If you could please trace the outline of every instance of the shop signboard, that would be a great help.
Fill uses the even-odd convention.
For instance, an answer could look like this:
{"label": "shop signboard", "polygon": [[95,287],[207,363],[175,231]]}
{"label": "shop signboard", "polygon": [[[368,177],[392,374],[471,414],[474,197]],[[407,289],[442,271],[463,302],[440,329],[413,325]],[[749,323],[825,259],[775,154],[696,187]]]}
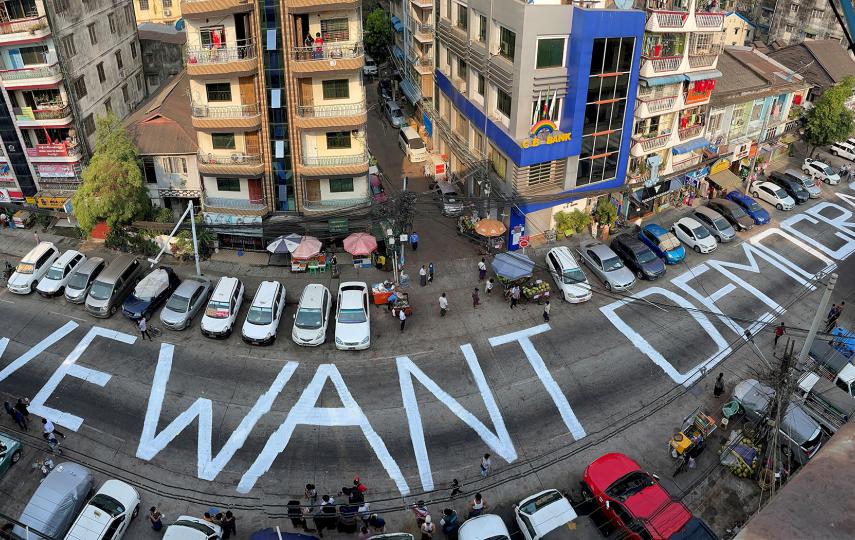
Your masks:
{"label": "shop signboard", "polygon": [[731,162],[728,160],[723,158],[716,161],[710,168],[709,174],[715,174],[724,170],[729,169]]}
{"label": "shop signboard", "polygon": [[68,199],[68,197],[48,196],[36,196],[36,206],[40,208],[51,209],[62,209],[65,203]]}
{"label": "shop signboard", "polygon": [[328,229],[330,233],[335,234],[343,234],[347,233],[349,229],[348,220],[347,218],[333,218],[328,220]]}
{"label": "shop signboard", "polygon": [[41,177],[50,178],[58,177],[65,178],[74,178],[76,175],[73,165],[65,163],[53,163],[49,164],[37,164],[37,169],[38,173]]}
{"label": "shop signboard", "polygon": [[33,157],[63,157],[68,156],[68,149],[66,144],[62,143],[56,144],[38,144],[33,148],[28,148],[27,151],[28,156]]}

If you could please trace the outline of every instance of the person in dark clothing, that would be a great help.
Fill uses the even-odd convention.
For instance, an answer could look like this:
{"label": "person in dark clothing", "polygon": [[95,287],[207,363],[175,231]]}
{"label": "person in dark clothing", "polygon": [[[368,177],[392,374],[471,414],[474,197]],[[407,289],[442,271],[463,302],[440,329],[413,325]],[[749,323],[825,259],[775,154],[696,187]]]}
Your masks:
{"label": "person in dark clothing", "polygon": [[724,388],[723,373],[719,373],[719,374],[715,382],[714,389],[714,397],[718,398],[724,393]]}
{"label": "person in dark clothing", "polygon": [[292,525],[296,529],[301,529],[305,532],[310,530],[306,521],[304,513],[299,501],[295,500],[290,500],[287,504],[287,513]]}
{"label": "person in dark clothing", "polygon": [[453,499],[456,495],[458,495],[462,493],[462,487],[458,479],[456,479],[456,478],[452,480],[451,486],[452,490],[449,496]]}
{"label": "person in dark clothing", "polygon": [[[350,504],[351,505],[341,505],[339,508],[339,513],[337,527],[338,532],[348,534],[356,533],[358,525],[357,514],[358,506]],[[362,494],[355,489],[351,491],[360,495]]]}
{"label": "person in dark clothing", "polygon": [[447,508],[443,510],[443,516],[440,522],[443,532],[447,538],[456,539],[460,525],[457,513],[453,509]]}
{"label": "person in dark clothing", "polygon": [[227,511],[221,522],[221,525],[223,534],[222,539],[226,540],[230,538],[233,533],[237,537],[236,524],[236,519],[231,511]]}
{"label": "person in dark clothing", "polygon": [[22,398],[17,400],[15,407],[18,410],[26,417],[28,417],[29,413],[28,409],[29,401],[27,398]]}

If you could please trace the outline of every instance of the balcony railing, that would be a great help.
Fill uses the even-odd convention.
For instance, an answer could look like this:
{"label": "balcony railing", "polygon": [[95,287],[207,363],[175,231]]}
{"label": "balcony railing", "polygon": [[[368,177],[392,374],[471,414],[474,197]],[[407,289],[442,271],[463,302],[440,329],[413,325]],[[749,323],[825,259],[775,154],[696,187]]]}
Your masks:
{"label": "balcony railing", "polygon": [[687,12],[657,11],[654,14],[657,23],[660,28],[682,28],[685,24],[688,14]]}
{"label": "balcony railing", "polygon": [[304,200],[304,208],[311,210],[318,210],[338,208],[367,205],[371,203],[371,197],[367,196],[362,197],[343,199],[337,199],[314,201]]}
{"label": "balcony railing", "polygon": [[636,143],[640,144],[642,148],[645,152],[664,147],[668,142],[671,136],[670,132],[664,134],[650,137],[638,136],[634,136],[633,139]]}
{"label": "balcony railing", "polygon": [[[68,118],[71,114],[71,109],[69,105],[59,105],[61,106],[41,109],[33,109],[32,112],[33,116],[32,120],[54,120]],[[16,116],[26,116],[21,108],[14,108],[13,111]]]}
{"label": "balcony railing", "polygon": [[302,164],[308,166],[329,166],[354,165],[366,162],[369,159],[367,153],[361,153],[361,154],[334,156],[302,156]]}
{"label": "balcony railing", "polygon": [[234,210],[242,210],[263,211],[268,207],[263,199],[238,199],[209,197],[205,197],[204,201],[204,205],[209,208],[227,209]]}
{"label": "balcony railing", "polygon": [[252,153],[234,152],[227,154],[218,154],[199,152],[197,156],[200,164],[223,165],[256,165],[262,163],[261,155]]}
{"label": "balcony railing", "polygon": [[366,111],[366,103],[362,102],[350,104],[326,105],[302,105],[297,107],[297,112],[298,116],[309,118],[326,118],[347,116],[359,114]]}
{"label": "balcony railing", "polygon": [[422,33],[429,34],[433,34],[434,32],[434,26],[431,24],[418,24],[417,26],[417,30]]}
{"label": "balcony railing", "polygon": [[683,56],[679,55],[680,56],[673,56],[657,57],[655,58],[647,56],[643,56],[644,59],[652,63],[654,72],[663,72],[674,71],[680,68],[682,62]]}
{"label": "balcony railing", "polygon": [[5,81],[10,81],[55,76],[61,74],[60,68],[58,64],[41,66],[6,70],[0,70],[0,78]]}
{"label": "balcony railing", "polygon": [[639,101],[647,105],[647,109],[649,113],[659,113],[671,109],[674,105],[678,96],[667,96],[665,97],[649,100],[640,99]]}
{"label": "balcony railing", "polygon": [[685,140],[690,139],[696,137],[702,133],[704,126],[699,124],[700,125],[696,125],[683,128],[678,130],[678,135],[681,140]]}
{"label": "balcony railing", "polygon": [[48,24],[46,16],[34,17],[18,19],[10,21],[0,22],[0,35],[4,35],[17,33],[28,32],[33,34],[38,30],[48,28]]}
{"label": "balcony railing", "polygon": [[79,146],[66,143],[56,143],[54,144],[38,144],[32,148],[27,148],[27,155],[30,157],[65,157],[80,158],[82,154]]}
{"label": "balcony railing", "polygon": [[362,42],[346,42],[344,43],[334,43],[308,47],[297,47],[291,48],[291,58],[298,61],[331,60],[347,58],[356,58],[363,55],[363,46]]}
{"label": "balcony railing", "polygon": [[207,48],[187,48],[187,60],[188,64],[219,64],[252,59],[256,58],[256,50],[254,45],[250,42],[239,46],[233,47]]}
{"label": "balcony railing", "polygon": [[716,54],[712,54],[696,55],[690,54],[688,58],[689,58],[689,62],[690,68],[698,68],[709,67],[713,65],[716,61],[717,57],[717,52]]}
{"label": "balcony railing", "polygon": [[700,28],[717,28],[722,26],[724,19],[724,13],[714,13],[704,12],[706,13],[697,12],[695,16],[696,25]]}
{"label": "balcony railing", "polygon": [[260,114],[259,103],[247,105],[238,105],[218,106],[194,104],[191,105],[192,116],[199,118],[243,118],[256,116]]}
{"label": "balcony railing", "polygon": [[801,119],[794,119],[796,120],[791,120],[786,123],[784,130],[785,134],[786,132],[790,132],[797,131],[800,127],[801,123]]}
{"label": "balcony railing", "polygon": [[676,157],[672,159],[672,168],[673,172],[683,171],[696,165],[700,163],[702,156],[700,155],[690,155],[689,157],[678,160]]}

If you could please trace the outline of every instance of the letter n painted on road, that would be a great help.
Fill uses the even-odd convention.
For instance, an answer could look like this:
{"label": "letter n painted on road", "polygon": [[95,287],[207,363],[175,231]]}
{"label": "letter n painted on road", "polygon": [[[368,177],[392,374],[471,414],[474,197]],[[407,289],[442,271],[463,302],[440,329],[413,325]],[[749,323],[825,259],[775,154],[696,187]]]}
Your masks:
{"label": "letter n painted on road", "polygon": [[[243,493],[249,492],[261,476],[269,470],[279,453],[285,450],[297,425],[309,425],[335,427],[359,426],[389,476],[395,483],[402,495],[409,495],[409,489],[399,467],[351,394],[334,364],[321,364],[315,374],[282,424],[270,437],[255,461],[241,478],[236,491]],[[344,407],[336,408],[319,408],[316,404],[327,380],[332,382]]]}
{"label": "letter n painted on road", "polygon": [[418,466],[423,490],[434,490],[431,468],[426,446],[424,430],[412,379],[415,378],[453,413],[476,432],[492,451],[499,455],[509,463],[515,461],[518,457],[512,441],[504,423],[503,418],[481,368],[476,355],[470,344],[460,346],[496,431],[495,435],[486,426],[449,394],[442,389],[407,357],[396,358],[403,403],[406,411],[414,452]]}

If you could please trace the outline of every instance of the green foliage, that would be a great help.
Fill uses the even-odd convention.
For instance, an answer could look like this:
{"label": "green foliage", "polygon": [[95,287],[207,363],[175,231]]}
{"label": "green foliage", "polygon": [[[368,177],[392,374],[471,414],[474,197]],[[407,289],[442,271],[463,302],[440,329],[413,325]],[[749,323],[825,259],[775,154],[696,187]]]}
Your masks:
{"label": "green foliage", "polygon": [[556,223],[556,229],[568,237],[575,233],[581,233],[586,227],[590,226],[591,221],[591,217],[587,214],[577,209],[575,209],[570,212],[561,211],[555,214],[554,218]]}
{"label": "green foliage", "polygon": [[607,225],[611,226],[615,223],[617,216],[617,208],[606,198],[600,198],[598,201],[594,211],[594,219],[601,225]]}
{"label": "green foliage", "polygon": [[378,7],[369,13],[364,24],[364,45],[367,53],[379,63],[385,60],[388,56],[388,47],[392,39],[392,31],[390,18],[384,10]]}
{"label": "green foliage", "polygon": [[166,208],[158,208],[153,210],[153,218],[155,222],[162,223],[174,223],[174,219],[173,210]]}
{"label": "green foliage", "polygon": [[[216,240],[216,236],[213,231],[201,225],[201,216],[197,216],[196,220],[196,234],[199,252],[199,256],[201,260],[208,259],[213,250],[213,247]],[[192,230],[186,229],[179,232],[175,237],[176,241],[172,250],[173,255],[180,258],[193,258]]]}
{"label": "green foliage", "polygon": [[53,224],[54,220],[53,216],[51,214],[44,212],[45,213],[39,212],[34,215],[34,225],[41,226],[43,231],[45,231]]}
{"label": "green foliage", "polygon": [[112,228],[120,227],[149,214],[150,202],[143,174],[139,166],[137,153],[124,127],[115,115],[111,113],[97,119],[96,147],[89,164],[82,173],[82,184],[73,197],[74,214],[81,228],[88,234],[98,222],[105,221]]}
{"label": "green foliage", "polygon": [[849,138],[855,129],[852,112],[845,106],[845,102],[852,96],[855,83],[855,78],[849,76],[840,83],[826,90],[824,94],[815,102],[813,107],[807,112],[804,139],[811,147],[811,156],[817,147],[826,145]]}
{"label": "green foliage", "polygon": [[107,235],[105,239],[105,247],[116,250],[128,253],[133,253],[146,256],[154,256],[160,251],[157,245],[152,239],[156,233],[149,231],[133,231],[124,227],[114,227]]}

